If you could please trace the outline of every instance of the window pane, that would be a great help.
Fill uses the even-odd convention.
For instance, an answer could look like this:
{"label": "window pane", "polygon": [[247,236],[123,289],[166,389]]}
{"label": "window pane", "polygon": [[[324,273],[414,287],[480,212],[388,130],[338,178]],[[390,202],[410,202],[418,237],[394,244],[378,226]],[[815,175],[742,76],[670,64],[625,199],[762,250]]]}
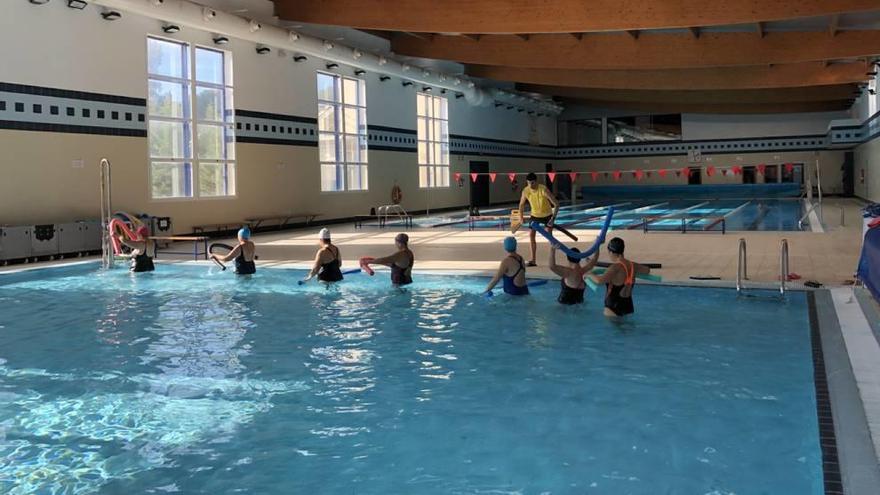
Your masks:
{"label": "window pane", "polygon": [[148,110],[150,115],[154,116],[174,118],[183,118],[184,114],[184,105],[185,85],[181,84],[154,80],[149,80]]}
{"label": "window pane", "polygon": [[318,73],[317,78],[318,94],[318,98],[322,100],[332,101],[336,101],[335,81],[337,78],[328,74]]}
{"label": "window pane", "polygon": [[439,118],[441,114],[441,99],[437,97],[433,97],[432,99],[433,107],[432,113],[432,117]]}
{"label": "window pane", "polygon": [[319,154],[321,162],[335,162],[337,159],[336,141],[337,137],[333,134],[325,133],[319,133]]}
{"label": "window pane", "polygon": [[441,143],[440,158],[439,163],[446,165],[450,164],[449,163],[449,147],[448,143],[444,142],[445,143]]}
{"label": "window pane", "polygon": [[230,160],[235,160],[235,129],[233,124],[229,124],[224,127],[225,145],[225,159]]}
{"label": "window pane", "polygon": [[426,96],[422,94],[417,94],[417,116],[425,116],[426,104]]}
{"label": "window pane", "polygon": [[368,163],[368,146],[367,137],[363,135],[359,135],[360,159],[361,163]]}
{"label": "window pane", "polygon": [[361,81],[358,85],[358,97],[359,95],[358,105],[362,107],[366,107],[365,82]]}
{"label": "window pane", "polygon": [[154,158],[185,158],[184,151],[185,147],[184,136],[184,123],[172,122],[150,121],[149,126],[149,140],[150,156]]}
{"label": "window pane", "polygon": [[342,176],[343,168],[342,166],[338,166],[334,164],[321,164],[321,185],[322,191],[336,191],[343,190],[344,186],[344,180]]}
{"label": "window pane", "polygon": [[223,54],[217,51],[199,48],[196,48],[195,75],[197,81],[224,85],[224,71]]}
{"label": "window pane", "polygon": [[235,119],[234,110],[234,106],[233,91],[230,87],[225,90],[226,100],[224,106],[225,118],[225,122],[230,123],[234,123]]}
{"label": "window pane", "polygon": [[318,122],[320,131],[325,131],[332,132],[336,130],[335,121],[335,106],[330,104],[323,104],[319,103],[318,108]]}
{"label": "window pane", "polygon": [[432,160],[431,164],[437,164],[441,163],[441,152],[440,143],[434,142],[432,145],[432,152],[431,156]]}
{"label": "window pane", "polygon": [[215,160],[224,159],[224,130],[222,126],[200,124],[197,126],[198,146],[198,158],[203,159],[210,159]]}
{"label": "window pane", "polygon": [[358,109],[354,107],[344,107],[344,132],[351,134],[358,134]]}
{"label": "window pane", "polygon": [[432,138],[430,139],[437,141],[441,140],[441,121],[439,120],[433,120],[432,124]]}
{"label": "window pane", "polygon": [[358,132],[361,134],[367,134],[367,125],[366,112],[364,108],[360,108],[358,112]]}
{"label": "window pane", "polygon": [[359,105],[358,94],[358,82],[359,81],[345,78],[343,79],[344,99],[344,103],[352,105]]}
{"label": "window pane", "polygon": [[418,141],[418,164],[427,164],[427,143],[423,141]]}
{"label": "window pane", "polygon": [[202,162],[199,165],[198,177],[199,175],[199,196],[221,196],[234,194],[234,189],[230,186],[233,182],[234,172],[234,164]]}
{"label": "window pane", "polygon": [[419,166],[419,181],[420,187],[428,187],[427,178],[427,167],[425,166]]}
{"label": "window pane", "polygon": [[449,187],[449,167],[442,167],[440,171],[440,186],[443,187]]}
{"label": "window pane", "polygon": [[417,127],[418,139],[423,140],[428,140],[427,119],[420,117],[417,120]]}
{"label": "window pane", "polygon": [[445,121],[439,121],[440,123],[440,140],[444,142],[448,142],[449,138],[448,129],[448,122],[444,120]]}
{"label": "window pane", "polygon": [[184,45],[172,42],[148,38],[148,72],[152,74],[178,78],[183,78],[187,77],[185,68]]}
{"label": "window pane", "polygon": [[438,98],[440,102],[440,113],[435,116],[444,120],[448,120],[448,102],[446,98]]}
{"label": "window pane", "polygon": [[351,163],[354,163],[362,161],[360,158],[358,136],[354,135],[347,135],[344,137],[345,153],[345,157],[344,161]]}
{"label": "window pane", "polygon": [[366,179],[367,167],[360,165],[350,165],[347,167],[348,173],[348,190],[367,190],[367,181]]}
{"label": "window pane", "polygon": [[215,121],[219,122],[223,121],[223,90],[196,86],[196,119],[201,120]]}
{"label": "window pane", "polygon": [[191,168],[188,164],[180,163],[153,162],[151,166],[151,190],[153,198],[186,197],[192,195],[188,187],[190,183],[189,175]]}

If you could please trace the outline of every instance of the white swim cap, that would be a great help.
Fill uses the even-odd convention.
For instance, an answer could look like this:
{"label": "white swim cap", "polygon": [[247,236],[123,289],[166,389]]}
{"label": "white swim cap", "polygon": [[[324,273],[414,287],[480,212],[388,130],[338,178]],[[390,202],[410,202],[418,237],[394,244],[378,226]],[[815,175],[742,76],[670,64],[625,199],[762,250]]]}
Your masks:
{"label": "white swim cap", "polygon": [[330,231],[326,228],[322,228],[319,232],[319,239],[323,240],[327,240],[331,239]]}

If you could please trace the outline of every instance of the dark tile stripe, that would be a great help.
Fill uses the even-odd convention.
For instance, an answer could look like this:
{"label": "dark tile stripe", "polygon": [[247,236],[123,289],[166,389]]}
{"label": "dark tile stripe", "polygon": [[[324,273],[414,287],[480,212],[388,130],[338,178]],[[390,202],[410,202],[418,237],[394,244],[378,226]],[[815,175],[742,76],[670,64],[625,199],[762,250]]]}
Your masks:
{"label": "dark tile stripe", "polygon": [[368,125],[368,131],[387,132],[392,132],[396,133],[414,135],[418,135],[416,130],[385,126],[377,125]]}
{"label": "dark tile stripe", "polygon": [[147,137],[147,131],[144,129],[131,129],[74,125],[12,121],[0,121],[0,129],[48,132],[71,133],[115,136],[136,137]]}
{"label": "dark tile stripe", "polygon": [[817,413],[825,492],[826,495],[843,495],[843,488],[838,459],[837,444],[834,426],[834,421],[830,401],[819,327],[814,292],[808,292],[807,297],[810,327],[810,337],[811,341]]}
{"label": "dark tile stripe", "polygon": [[262,119],[282,121],[297,122],[302,123],[317,124],[317,118],[293,116],[293,115],[278,114],[254,111],[237,109],[234,114],[239,117],[255,118]]}
{"label": "dark tile stripe", "polygon": [[120,104],[139,106],[146,106],[146,99],[89,92],[77,91],[37,86],[0,82],[0,92],[4,92],[45,96],[102,102]]}
{"label": "dark tile stripe", "polygon": [[245,143],[281,145],[297,146],[318,147],[318,141],[308,141],[288,139],[268,138],[246,136],[236,135],[236,142]]}

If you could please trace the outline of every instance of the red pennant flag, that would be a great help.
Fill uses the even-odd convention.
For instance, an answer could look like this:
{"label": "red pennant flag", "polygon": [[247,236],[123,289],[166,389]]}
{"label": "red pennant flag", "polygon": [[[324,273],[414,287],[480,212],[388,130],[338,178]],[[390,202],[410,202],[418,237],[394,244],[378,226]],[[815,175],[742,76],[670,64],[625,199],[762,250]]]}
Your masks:
{"label": "red pennant flag", "polygon": [[766,165],[764,164],[759,164],[758,166],[757,164],[757,169],[760,174],[763,175],[765,174]]}
{"label": "red pennant flag", "polygon": [[547,176],[552,184],[553,180],[554,181],[556,174],[555,172],[547,172]]}
{"label": "red pennant flag", "polygon": [[658,172],[658,173],[661,178],[665,178],[667,174],[667,170],[665,169],[660,169]]}
{"label": "red pennant flag", "polygon": [[510,182],[513,183],[516,181],[516,173],[508,173],[507,175],[509,179]]}
{"label": "red pennant flag", "polygon": [[784,166],[787,173],[791,173],[792,172],[794,168],[794,164],[790,163],[786,163]]}
{"label": "red pennant flag", "polygon": [[494,183],[497,175],[497,173],[491,172],[493,173],[489,173],[489,177],[491,182]]}
{"label": "red pennant flag", "polygon": [[614,180],[619,180],[621,176],[621,171],[617,170],[616,169],[613,173]]}
{"label": "red pennant flag", "polygon": [[477,173],[470,173],[471,180],[475,183],[479,174]]}
{"label": "red pennant flag", "polygon": [[594,171],[590,173],[592,181],[593,182],[595,182],[597,180],[599,173]]}
{"label": "red pennant flag", "polygon": [[734,175],[740,175],[742,172],[742,168],[739,166],[733,166],[732,169]]}
{"label": "red pennant flag", "polygon": [[715,168],[714,166],[710,166],[706,168],[706,172],[707,176],[711,177],[714,173],[715,172]]}
{"label": "red pennant flag", "polygon": [[454,172],[454,179],[456,182],[460,181],[461,177],[461,173],[456,172],[455,174]]}
{"label": "red pennant flag", "polygon": [[579,174],[575,172],[571,172],[570,171],[569,176],[572,182],[576,182],[578,175]]}
{"label": "red pennant flag", "polygon": [[642,180],[644,173],[642,170],[636,170],[634,173],[635,176],[638,181]]}

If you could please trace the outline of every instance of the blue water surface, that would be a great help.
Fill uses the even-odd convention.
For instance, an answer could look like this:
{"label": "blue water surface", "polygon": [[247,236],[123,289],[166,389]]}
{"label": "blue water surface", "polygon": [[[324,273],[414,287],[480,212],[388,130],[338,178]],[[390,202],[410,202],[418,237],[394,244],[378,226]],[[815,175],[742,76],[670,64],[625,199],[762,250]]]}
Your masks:
{"label": "blue water surface", "polygon": [[636,286],[637,313],[621,324],[603,318],[600,297],[591,293],[585,306],[571,308],[556,304],[556,282],[535,289],[529,298],[480,297],[486,278],[416,275],[416,283],[404,291],[391,288],[386,273],[352,275],[331,290],[317,284],[297,287],[298,270],[262,269],[251,279],[207,267],[160,264],[154,274],[131,275],[122,269],[103,272],[90,264],[0,276],[0,494],[162,493],[343,494],[572,493],[627,494],[822,494],[823,490],[807,311],[804,294],[791,293],[787,302],[736,298],[732,290]]}

